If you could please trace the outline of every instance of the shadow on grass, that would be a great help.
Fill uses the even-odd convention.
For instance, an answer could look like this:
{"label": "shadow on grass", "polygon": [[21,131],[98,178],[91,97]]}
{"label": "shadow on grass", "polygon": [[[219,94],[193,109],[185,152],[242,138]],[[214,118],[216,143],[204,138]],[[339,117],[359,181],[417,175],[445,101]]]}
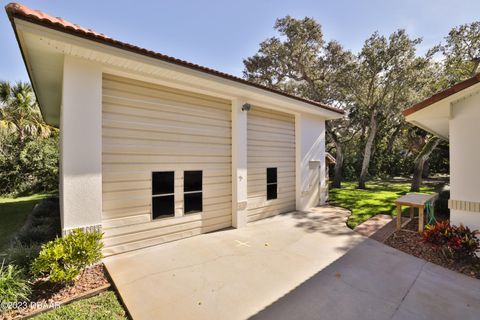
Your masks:
{"label": "shadow on grass", "polygon": [[[338,189],[331,189],[329,199],[330,204],[348,209],[352,212],[347,221],[347,225],[352,229],[361,223],[378,214],[395,214],[395,208],[394,200],[410,191],[410,183],[382,182],[371,182],[367,184],[367,189],[357,189],[356,182],[344,182],[342,188]],[[421,192],[429,193],[434,191],[433,187],[429,186],[421,188]]]}
{"label": "shadow on grass", "polygon": [[37,203],[41,200],[49,196],[48,194],[35,194],[27,197],[10,198],[4,197],[0,197],[0,253],[4,250],[12,237],[24,224],[29,214]]}

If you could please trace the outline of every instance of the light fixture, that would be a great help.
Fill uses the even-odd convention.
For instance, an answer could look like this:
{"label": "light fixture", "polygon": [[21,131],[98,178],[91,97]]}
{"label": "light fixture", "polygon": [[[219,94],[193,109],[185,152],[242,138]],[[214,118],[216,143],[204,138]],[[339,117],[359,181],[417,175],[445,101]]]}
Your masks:
{"label": "light fixture", "polygon": [[250,111],[251,107],[252,106],[248,103],[246,103],[242,105],[242,109],[240,110],[244,111],[248,111],[246,112]]}

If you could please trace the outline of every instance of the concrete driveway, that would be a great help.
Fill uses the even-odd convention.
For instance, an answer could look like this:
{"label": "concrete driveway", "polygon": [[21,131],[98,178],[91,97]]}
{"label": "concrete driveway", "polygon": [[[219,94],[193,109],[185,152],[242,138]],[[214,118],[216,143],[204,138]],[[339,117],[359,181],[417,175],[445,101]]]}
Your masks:
{"label": "concrete driveway", "polygon": [[295,212],[251,223],[244,229],[220,231],[133,252],[106,258],[105,263],[133,319],[245,319],[251,317],[258,319],[381,319],[477,319],[480,312],[480,282],[433,265],[356,234],[345,226],[348,211],[339,208],[323,207],[304,213]]}

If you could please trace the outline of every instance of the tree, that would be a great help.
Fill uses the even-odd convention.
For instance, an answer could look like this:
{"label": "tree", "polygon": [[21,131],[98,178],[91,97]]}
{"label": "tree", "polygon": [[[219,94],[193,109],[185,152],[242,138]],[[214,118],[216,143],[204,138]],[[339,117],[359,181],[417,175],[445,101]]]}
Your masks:
{"label": "tree", "polygon": [[0,84],[0,194],[16,194],[40,191],[53,191],[57,188],[58,174],[58,130],[46,124],[43,120],[31,86],[30,84],[19,82],[13,85],[3,80]]}
{"label": "tree", "polygon": [[0,83],[0,123],[6,130],[15,132],[19,137],[20,143],[23,144],[27,136],[35,137],[36,136],[48,137],[54,129],[46,124],[43,120],[30,83],[17,82],[12,86],[7,80]]}
{"label": "tree", "polygon": [[440,138],[433,136],[428,139],[424,146],[417,156],[414,163],[414,171],[410,191],[415,192],[419,192],[420,187],[422,180],[422,175],[425,163],[428,159],[433,151],[438,145],[440,142]]}
{"label": "tree", "polygon": [[[244,60],[244,77],[251,81],[283,90],[290,93],[314,100],[331,104],[348,112],[348,104],[345,98],[347,93],[345,85],[351,81],[349,75],[353,68],[353,55],[334,40],[328,42],[324,41],[321,26],[312,18],[297,19],[287,16],[276,21],[274,28],[279,32],[280,36],[270,38],[262,42],[258,51],[255,55]],[[333,186],[340,186],[343,162],[342,144],[345,138],[352,135],[352,128],[347,117],[327,124],[327,136],[335,144],[336,156],[335,175]]]}
{"label": "tree", "polygon": [[412,101],[411,93],[419,76],[430,62],[432,52],[423,57],[416,57],[415,48],[422,41],[418,39],[410,39],[404,30],[398,30],[390,35],[388,39],[376,32],[366,41],[359,55],[356,70],[352,75],[354,79],[351,90],[355,104],[356,111],[364,123],[366,136],[362,154],[361,168],[358,185],[359,189],[364,189],[372,156],[373,149],[376,141],[379,128],[382,128],[384,123],[392,117],[399,114],[400,110],[407,107]]}
{"label": "tree", "polygon": [[[442,74],[438,74],[436,79],[440,79],[435,85],[430,87],[437,90],[449,86],[473,76],[477,73],[480,65],[480,22],[477,21],[452,28],[447,37],[445,37],[445,44],[438,46],[445,58]],[[411,191],[419,191],[424,171],[425,166],[431,154],[439,144],[441,140],[436,137],[424,137],[424,145],[415,159]]]}
{"label": "tree", "polygon": [[300,20],[287,16],[277,20],[274,27],[279,33],[281,37],[272,37],[262,42],[258,51],[255,55],[244,60],[245,69],[244,76],[248,80],[268,86],[276,88],[310,99],[326,103],[336,104],[341,107],[344,91],[339,86],[346,78],[347,70],[351,67],[352,55],[349,51],[345,51],[337,41],[324,42],[321,26],[314,19],[306,17]]}
{"label": "tree", "polygon": [[441,50],[445,57],[445,73],[447,81],[446,86],[448,86],[473,76],[478,72],[478,68],[480,64],[480,22],[478,21],[452,28],[448,35],[445,39],[446,43],[440,47]]}

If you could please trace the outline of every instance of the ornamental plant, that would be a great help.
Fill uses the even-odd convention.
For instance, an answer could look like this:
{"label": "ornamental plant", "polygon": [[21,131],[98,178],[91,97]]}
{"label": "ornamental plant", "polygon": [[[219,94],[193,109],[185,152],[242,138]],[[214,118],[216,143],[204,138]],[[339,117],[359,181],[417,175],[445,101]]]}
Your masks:
{"label": "ornamental plant", "polygon": [[426,225],[425,229],[422,235],[424,241],[438,246],[446,245],[451,237],[452,236],[453,228],[450,224],[448,220],[439,221],[434,224],[430,225]]}
{"label": "ornamental plant", "polygon": [[478,232],[476,231],[472,231],[467,227],[461,224],[461,225],[454,227],[451,238],[448,241],[447,245],[452,251],[455,258],[462,259],[472,257],[476,254],[480,247],[480,241],[477,236]]}
{"label": "ornamental plant", "polygon": [[24,274],[22,269],[12,264],[6,265],[4,260],[0,266],[0,314],[9,309],[16,303],[26,301],[28,301],[29,296],[31,291],[30,286]]}
{"label": "ornamental plant", "polygon": [[50,281],[58,283],[71,283],[82,273],[85,268],[99,261],[102,257],[101,251],[103,247],[101,240],[103,234],[97,231],[87,232],[77,229],[68,235],[62,238],[58,238],[43,245],[39,255],[32,264],[32,271],[37,275],[44,275],[48,276]]}
{"label": "ornamental plant", "polygon": [[422,235],[425,242],[430,243],[438,247],[448,256],[458,260],[474,257],[477,252],[480,248],[480,240],[477,236],[479,231],[472,231],[467,227],[461,224],[458,226],[450,225],[449,221],[440,221],[433,225],[427,225]]}

